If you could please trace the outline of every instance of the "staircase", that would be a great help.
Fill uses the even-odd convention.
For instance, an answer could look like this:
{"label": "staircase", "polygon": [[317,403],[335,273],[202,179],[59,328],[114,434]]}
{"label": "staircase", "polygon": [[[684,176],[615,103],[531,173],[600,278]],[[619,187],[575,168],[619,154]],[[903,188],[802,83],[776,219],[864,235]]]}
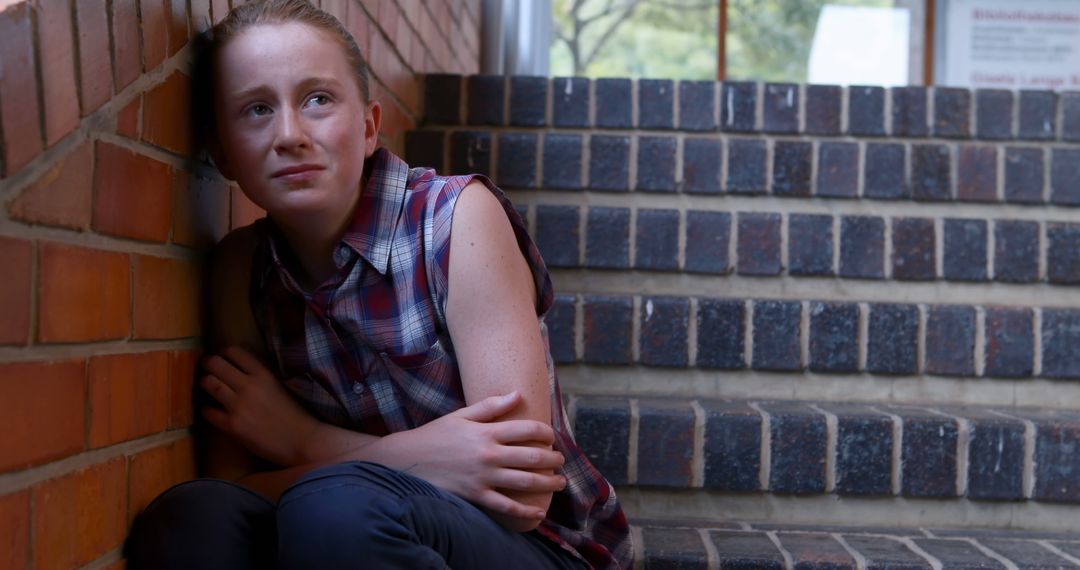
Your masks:
{"label": "staircase", "polygon": [[634,528],[640,568],[1076,568],[1080,566],[1080,403],[1080,196],[1080,94],[1025,91],[852,87],[727,82],[428,75],[424,125],[406,137],[407,160],[451,173],[485,172],[510,193],[549,265],[558,295],[548,319],[553,352],[579,444],[617,489]]}

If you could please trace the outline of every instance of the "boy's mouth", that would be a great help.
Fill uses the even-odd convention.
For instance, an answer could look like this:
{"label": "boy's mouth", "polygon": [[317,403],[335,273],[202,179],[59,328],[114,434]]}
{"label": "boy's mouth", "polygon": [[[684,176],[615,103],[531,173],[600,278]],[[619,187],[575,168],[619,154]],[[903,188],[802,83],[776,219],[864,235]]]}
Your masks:
{"label": "boy's mouth", "polygon": [[323,166],[308,164],[302,164],[279,169],[272,174],[272,178],[280,180],[289,183],[305,182],[316,176],[318,172],[324,170]]}

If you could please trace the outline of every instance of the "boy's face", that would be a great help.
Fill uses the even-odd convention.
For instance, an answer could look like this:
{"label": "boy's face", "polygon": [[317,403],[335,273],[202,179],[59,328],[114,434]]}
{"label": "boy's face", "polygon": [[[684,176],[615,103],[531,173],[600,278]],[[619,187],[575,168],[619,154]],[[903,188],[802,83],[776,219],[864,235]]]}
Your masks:
{"label": "boy's face", "polygon": [[346,214],[352,210],[362,177],[364,161],[376,149],[379,115],[377,103],[365,104],[342,46],[322,31],[303,23],[252,26],[230,41],[220,53],[214,80],[218,145],[213,157],[224,175],[237,181],[248,197],[282,223],[301,223],[313,213]]}

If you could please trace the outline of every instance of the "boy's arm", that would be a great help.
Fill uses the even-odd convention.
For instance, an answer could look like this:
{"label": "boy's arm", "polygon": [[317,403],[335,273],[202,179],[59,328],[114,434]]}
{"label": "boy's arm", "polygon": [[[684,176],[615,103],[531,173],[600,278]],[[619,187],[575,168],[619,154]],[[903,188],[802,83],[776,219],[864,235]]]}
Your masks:
{"label": "boy's arm", "polygon": [[[451,240],[446,311],[448,327],[457,357],[466,401],[471,404],[490,396],[516,391],[522,395],[522,404],[500,419],[528,419],[551,426],[551,389],[547,366],[547,358],[536,311],[538,294],[532,272],[517,243],[513,230],[501,203],[481,182],[474,181],[461,192],[454,210]],[[508,497],[537,508],[538,513],[546,513],[552,497],[552,492],[525,492],[505,491]],[[527,531],[540,523],[541,518],[510,520],[496,516],[504,526]],[[551,450],[550,443],[527,444],[545,450]],[[551,469],[535,472],[550,475]]]}
{"label": "boy's arm", "polygon": [[[250,310],[248,291],[256,236],[250,227],[231,232],[217,248],[212,269],[212,346],[221,353],[205,359],[208,375],[201,384],[224,408],[205,408],[203,415],[211,423],[205,449],[207,475],[238,481],[274,499],[301,475],[320,466],[348,460],[368,460],[411,472],[490,511],[521,519],[537,516],[536,507],[506,498],[494,488],[519,489],[541,492],[561,489],[565,482],[561,477],[536,475],[526,469],[552,470],[562,465],[561,454],[514,445],[525,441],[551,442],[551,428],[532,422],[493,421],[521,404],[521,396],[485,399],[418,429],[379,438],[319,422],[295,403],[261,360],[267,353]],[[259,472],[261,458],[286,468]]]}

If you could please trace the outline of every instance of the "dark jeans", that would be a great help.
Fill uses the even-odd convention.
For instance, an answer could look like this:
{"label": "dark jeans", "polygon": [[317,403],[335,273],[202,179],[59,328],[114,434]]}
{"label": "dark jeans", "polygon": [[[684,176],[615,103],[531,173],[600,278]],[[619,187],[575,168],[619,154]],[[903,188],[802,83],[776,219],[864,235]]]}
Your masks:
{"label": "dark jeans", "polygon": [[541,569],[581,569],[586,565],[536,534],[508,532],[471,504],[413,476],[374,463],[349,462],[318,469],[307,474],[284,492],[276,506],[264,497],[237,484],[222,480],[202,479],[176,485],[153,501],[136,520],[127,544],[128,567],[134,570],[146,569],[225,570],[264,569],[426,568],[482,569],[512,567],[516,570]]}

